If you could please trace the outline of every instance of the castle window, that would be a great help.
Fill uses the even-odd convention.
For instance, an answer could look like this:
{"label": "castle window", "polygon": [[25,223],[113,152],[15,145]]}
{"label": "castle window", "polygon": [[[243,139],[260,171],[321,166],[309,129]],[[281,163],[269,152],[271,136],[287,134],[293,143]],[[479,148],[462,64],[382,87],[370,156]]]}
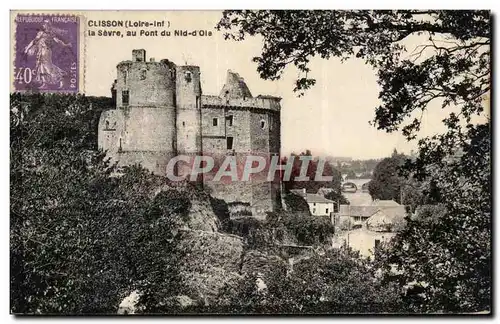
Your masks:
{"label": "castle window", "polygon": [[124,90],[123,92],[122,90],[122,105],[127,106],[128,106],[129,102],[129,92],[128,90]]}
{"label": "castle window", "polygon": [[187,71],[186,73],[185,71],[185,79],[188,83],[192,81],[192,77],[191,72]]}
{"label": "castle window", "polygon": [[140,74],[140,78],[141,80],[145,80],[146,78],[147,71],[145,70],[141,70]]}
{"label": "castle window", "polygon": [[325,210],[326,215],[327,213],[328,215],[329,210],[327,207]]}
{"label": "castle window", "polygon": [[128,71],[124,71],[123,77],[123,81],[125,85],[127,83]]}
{"label": "castle window", "polygon": [[218,126],[218,118],[213,118],[213,126]]}
{"label": "castle window", "polygon": [[229,126],[233,126],[233,116],[231,115],[227,116],[226,117],[226,125]]}
{"label": "castle window", "polygon": [[185,121],[183,121],[182,124],[182,126],[185,126]]}
{"label": "castle window", "polygon": [[110,130],[112,131],[116,129],[116,120],[113,124],[112,126],[109,121],[110,120],[106,120],[105,122],[105,126],[104,130]]}
{"label": "castle window", "polygon": [[227,137],[226,140],[227,148],[228,150],[232,150],[233,148],[233,137]]}
{"label": "castle window", "polygon": [[265,129],[266,125],[266,121],[265,120],[261,120],[260,123],[260,125],[261,129]]}

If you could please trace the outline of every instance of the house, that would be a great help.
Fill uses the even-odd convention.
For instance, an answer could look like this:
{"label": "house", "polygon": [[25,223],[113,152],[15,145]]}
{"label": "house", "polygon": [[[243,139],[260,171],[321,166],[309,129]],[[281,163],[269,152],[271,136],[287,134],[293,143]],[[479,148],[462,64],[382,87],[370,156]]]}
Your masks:
{"label": "house", "polygon": [[366,228],[373,231],[382,232],[390,232],[397,231],[404,225],[405,221],[406,211],[405,206],[400,205],[395,207],[388,207],[380,209],[374,214],[366,221]]}
{"label": "house", "polygon": [[336,236],[333,243],[333,247],[349,246],[352,249],[359,252],[361,256],[371,258],[373,258],[377,249],[383,244],[391,240],[396,234],[396,232],[380,232],[369,230],[365,228],[359,228],[359,229],[348,231],[343,232]]}
{"label": "house", "polygon": [[360,252],[360,255],[367,257],[372,257],[377,249],[381,244],[390,240],[405,225],[406,207],[391,200],[376,200],[371,205],[363,206],[359,206],[341,205],[339,212],[339,221],[341,225],[346,225],[349,230],[345,231],[338,236],[333,244],[339,246],[346,245]]}
{"label": "house", "polygon": [[339,220],[339,224],[343,224],[349,228],[356,227],[363,224],[373,215],[379,211],[379,207],[375,206],[360,206],[344,205],[340,205],[338,218]]}
{"label": "house", "polygon": [[[339,224],[343,224],[349,228],[368,225],[377,226],[390,226],[381,224],[391,224],[405,218],[406,212],[406,207],[392,200],[375,200],[369,205],[355,206],[357,205],[340,205],[338,216]],[[376,219],[379,222],[374,223]],[[371,220],[374,216],[377,216],[372,220]],[[369,223],[365,223],[370,219]]]}
{"label": "house", "polygon": [[310,211],[313,216],[330,216],[335,210],[336,204],[334,201],[330,200],[319,194],[315,194],[307,193],[305,188],[303,189],[293,189],[289,191],[304,198],[308,204]]}

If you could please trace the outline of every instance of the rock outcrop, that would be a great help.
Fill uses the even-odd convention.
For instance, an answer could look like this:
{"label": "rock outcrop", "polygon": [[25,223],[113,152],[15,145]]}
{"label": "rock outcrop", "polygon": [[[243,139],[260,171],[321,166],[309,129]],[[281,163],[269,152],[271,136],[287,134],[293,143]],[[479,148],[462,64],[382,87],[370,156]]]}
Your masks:
{"label": "rock outcrop", "polygon": [[181,230],[178,235],[180,242],[179,252],[181,256],[180,263],[180,272],[187,295],[196,300],[202,300],[207,303],[211,303],[225,286],[235,283],[241,278],[240,272],[240,268],[243,252],[243,239],[238,236],[216,232],[211,232],[196,230]]}

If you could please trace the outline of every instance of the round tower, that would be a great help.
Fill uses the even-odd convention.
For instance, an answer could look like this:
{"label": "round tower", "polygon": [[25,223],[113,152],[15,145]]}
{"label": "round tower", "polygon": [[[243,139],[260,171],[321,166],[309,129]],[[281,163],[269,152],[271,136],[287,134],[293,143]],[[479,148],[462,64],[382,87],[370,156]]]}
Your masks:
{"label": "round tower", "polygon": [[133,50],[132,60],[119,63],[117,67],[116,96],[116,107],[123,112],[124,123],[119,136],[119,144],[120,162],[125,165],[139,163],[159,174],[164,174],[168,160],[176,154],[175,114],[175,94],[176,90],[175,69],[175,64],[167,60],[156,62],[152,59],[147,62],[145,49]]}
{"label": "round tower", "polygon": [[[176,73],[176,119],[177,141],[177,154],[190,156],[192,160],[196,156],[202,154],[201,110],[201,98],[202,92],[200,78],[200,68],[197,66],[177,66]],[[180,164],[177,171],[179,176],[187,176],[191,171],[191,165],[184,165]]]}

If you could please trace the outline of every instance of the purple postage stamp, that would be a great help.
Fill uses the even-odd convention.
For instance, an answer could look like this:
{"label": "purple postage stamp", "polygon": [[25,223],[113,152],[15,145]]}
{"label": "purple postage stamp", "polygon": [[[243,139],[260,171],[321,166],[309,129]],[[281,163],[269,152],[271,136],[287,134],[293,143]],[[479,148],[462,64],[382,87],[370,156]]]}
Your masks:
{"label": "purple postage stamp", "polygon": [[40,15],[18,14],[15,19],[16,24],[15,37],[15,51],[14,86],[16,91],[64,92],[79,92],[79,86],[79,17],[75,15]]}

